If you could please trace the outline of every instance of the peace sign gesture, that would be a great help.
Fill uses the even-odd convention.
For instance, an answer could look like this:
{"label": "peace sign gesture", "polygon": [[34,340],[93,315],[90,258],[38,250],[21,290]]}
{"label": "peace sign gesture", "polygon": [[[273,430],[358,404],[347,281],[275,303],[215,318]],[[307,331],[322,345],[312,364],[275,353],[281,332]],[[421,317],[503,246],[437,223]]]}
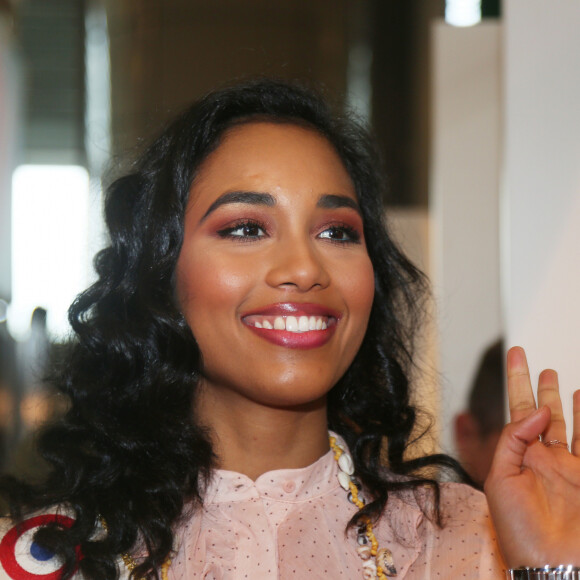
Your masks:
{"label": "peace sign gesture", "polygon": [[544,370],[538,379],[538,408],[535,401],[525,354],[521,347],[513,347],[507,354],[508,391],[511,422],[504,428],[485,487],[489,505],[505,560],[509,567],[569,564],[580,566],[580,391],[575,391],[573,400],[574,420],[573,436],[569,452],[567,448],[566,429],[559,392],[557,373],[552,370]]}

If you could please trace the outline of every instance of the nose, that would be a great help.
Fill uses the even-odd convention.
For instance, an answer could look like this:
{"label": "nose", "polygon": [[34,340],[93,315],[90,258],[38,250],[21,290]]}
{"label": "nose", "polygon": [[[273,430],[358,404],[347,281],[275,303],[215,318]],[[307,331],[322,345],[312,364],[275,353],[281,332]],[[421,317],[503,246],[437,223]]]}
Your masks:
{"label": "nose", "polygon": [[309,239],[298,239],[294,238],[281,241],[272,249],[270,257],[271,264],[268,270],[266,281],[272,287],[294,289],[305,292],[315,288],[326,288],[330,281],[330,276],[324,260],[314,241]]}

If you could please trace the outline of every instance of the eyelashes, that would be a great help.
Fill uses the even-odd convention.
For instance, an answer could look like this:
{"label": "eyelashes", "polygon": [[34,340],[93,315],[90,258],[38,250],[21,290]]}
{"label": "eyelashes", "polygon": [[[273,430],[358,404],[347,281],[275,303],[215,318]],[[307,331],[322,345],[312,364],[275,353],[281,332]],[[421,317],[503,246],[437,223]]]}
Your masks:
{"label": "eyelashes", "polygon": [[346,224],[341,224],[328,227],[317,236],[322,239],[327,239],[335,243],[348,244],[360,244],[361,238],[360,233],[354,228]]}
{"label": "eyelashes", "polygon": [[245,219],[237,222],[223,229],[218,230],[217,233],[221,238],[228,239],[232,239],[235,241],[243,242],[254,241],[260,238],[267,236],[266,231],[266,227],[258,221]]}
{"label": "eyelashes", "polygon": [[[243,243],[254,242],[269,237],[268,229],[266,225],[257,220],[251,219],[243,219],[217,231],[217,235],[221,238]],[[324,226],[322,230],[318,233],[316,237],[340,245],[361,244],[361,234],[357,229],[347,224],[340,222]]]}

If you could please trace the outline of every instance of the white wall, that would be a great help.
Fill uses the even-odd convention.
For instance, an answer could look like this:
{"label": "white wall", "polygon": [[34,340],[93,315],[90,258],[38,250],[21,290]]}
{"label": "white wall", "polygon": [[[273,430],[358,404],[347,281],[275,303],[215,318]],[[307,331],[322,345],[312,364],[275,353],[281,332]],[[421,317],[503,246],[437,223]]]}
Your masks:
{"label": "white wall", "polygon": [[464,408],[468,390],[480,356],[485,348],[499,337],[502,332],[499,271],[499,189],[501,133],[500,68],[501,35],[499,24],[487,22],[471,28],[455,28],[441,22],[433,25],[432,130],[430,208],[432,219],[431,244],[433,289],[437,308],[439,366],[441,389],[441,404],[442,446],[444,451],[453,452],[453,416]]}
{"label": "white wall", "polygon": [[[504,329],[507,345],[520,344],[526,348],[534,381],[542,368],[551,367],[559,370],[568,424],[572,424],[571,394],[580,384],[580,361],[576,353],[580,323],[580,43],[580,2],[568,0],[506,0],[502,28],[488,24],[466,29],[454,29],[438,23],[433,33],[433,120],[431,202],[431,249],[434,260],[432,274],[439,315],[439,364],[442,386],[443,449],[452,450],[451,419],[464,403],[466,392],[480,350]],[[501,191],[501,267],[498,271],[497,191]]]}
{"label": "white wall", "polygon": [[502,190],[504,211],[502,228],[504,309],[508,343],[524,345],[528,353],[532,374],[536,376],[542,368],[551,367],[559,371],[561,385],[566,394],[566,412],[569,425],[572,417],[571,393],[580,386],[580,358],[578,354],[580,319],[580,2],[571,0],[506,0],[504,7],[505,145],[505,176]]}

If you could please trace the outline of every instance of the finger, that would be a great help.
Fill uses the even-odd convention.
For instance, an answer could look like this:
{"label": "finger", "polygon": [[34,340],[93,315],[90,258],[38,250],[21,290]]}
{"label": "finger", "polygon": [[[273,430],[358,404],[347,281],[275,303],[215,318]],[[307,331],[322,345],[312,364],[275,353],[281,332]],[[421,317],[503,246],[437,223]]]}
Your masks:
{"label": "finger", "polygon": [[534,411],[518,424],[512,423],[504,428],[496,449],[489,477],[489,481],[500,479],[511,476],[520,474],[524,461],[524,456],[529,445],[537,441],[539,436],[546,428],[549,422],[550,414],[549,408],[542,407]]}
{"label": "finger", "polygon": [[571,447],[571,452],[576,456],[580,456],[580,390],[576,390],[573,395],[573,433]]}
{"label": "finger", "polygon": [[527,361],[524,350],[520,347],[512,347],[507,354],[507,380],[510,416],[512,422],[517,422],[531,414],[536,408],[535,401],[530,379]]}
{"label": "finger", "polygon": [[544,441],[556,440],[567,443],[566,427],[559,390],[558,380],[558,376],[556,372],[552,370],[544,370],[540,375],[538,383],[538,406],[548,406],[551,411],[551,420],[543,436]]}

